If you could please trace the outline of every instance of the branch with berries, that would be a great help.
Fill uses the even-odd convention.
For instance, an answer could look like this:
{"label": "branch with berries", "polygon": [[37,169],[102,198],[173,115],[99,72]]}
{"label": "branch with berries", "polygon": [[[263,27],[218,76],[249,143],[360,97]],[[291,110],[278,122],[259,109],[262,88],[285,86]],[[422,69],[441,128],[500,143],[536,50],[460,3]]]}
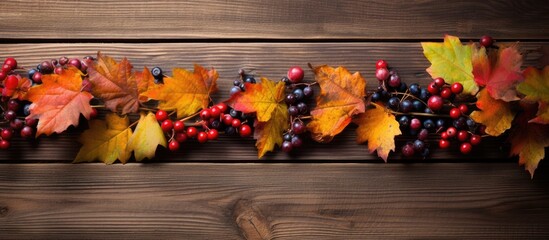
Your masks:
{"label": "branch with berries", "polygon": [[[375,75],[379,87],[370,93],[366,88],[366,79],[358,72],[352,73],[342,66],[335,68],[327,65],[309,66],[316,79],[305,81],[303,68],[294,66],[278,81],[257,77],[251,72],[241,68],[230,92],[230,98],[214,104],[211,97],[217,90],[218,72],[195,64],[193,71],[175,67],[169,76],[159,67],[134,70],[128,59],[116,60],[99,52],[96,57],[77,59],[61,58],[40,63],[37,67],[27,70],[20,67],[14,58],[6,58],[0,72],[1,94],[0,149],[7,149],[14,137],[30,138],[61,133],[87,119],[89,128],[78,139],[83,145],[74,162],[100,161],[109,164],[119,161],[125,163],[133,158],[137,161],[154,158],[158,145],[177,152],[181,145],[188,141],[203,143],[216,140],[220,134],[255,139],[259,158],[279,148],[285,152],[291,152],[303,144],[305,134],[309,134],[312,140],[322,143],[329,143],[350,124],[356,124],[357,143],[367,143],[367,148],[386,161],[395,149],[395,136],[406,135],[414,141],[405,142],[400,149],[403,157],[428,158],[435,147],[445,149],[453,146],[463,154],[470,154],[483,138],[508,134],[511,145],[510,154],[519,156],[519,161],[532,174],[545,155],[545,148],[549,146],[549,69],[521,68],[522,58],[518,44],[497,44],[487,35],[477,43],[462,43],[456,36],[446,36],[443,43],[429,42],[422,43],[424,54],[431,64],[427,71],[433,79],[429,85],[407,84],[400,77],[397,70],[383,60],[377,61]],[[102,119],[97,119],[98,109],[110,112]],[[435,138],[439,146],[429,146],[427,138]]]}

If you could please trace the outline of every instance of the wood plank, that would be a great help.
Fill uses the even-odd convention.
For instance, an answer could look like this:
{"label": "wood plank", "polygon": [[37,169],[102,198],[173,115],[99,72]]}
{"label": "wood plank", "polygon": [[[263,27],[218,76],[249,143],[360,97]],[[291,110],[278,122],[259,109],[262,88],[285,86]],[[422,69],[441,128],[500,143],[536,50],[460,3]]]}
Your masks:
{"label": "wood plank", "polygon": [[184,1],[164,0],[160,1],[134,0],[111,1],[107,0],[93,1],[51,0],[33,1],[5,0],[0,2],[0,38],[9,39],[200,39],[384,39],[437,39],[448,33],[475,40],[487,33],[496,38],[509,39],[549,39],[549,32],[547,28],[549,24],[549,5],[544,1],[533,0],[523,1],[438,1],[434,0],[414,1],[400,0],[388,2],[380,0],[360,1],[352,0],[294,1],[244,0],[226,1],[218,0],[196,1]]}
{"label": "wood plank", "polygon": [[83,239],[127,238],[138,239],[241,239],[246,236],[250,239],[379,239],[383,238],[400,239],[404,238],[545,239],[549,236],[549,181],[547,168],[532,181],[528,174],[514,164],[503,163],[415,164],[174,164],[135,164],[107,166],[99,164],[74,165],[66,164],[0,164],[0,238],[5,239]]}
{"label": "wood plank", "polygon": [[[195,43],[163,43],[161,44],[0,44],[1,57],[8,56],[15,56],[21,65],[27,69],[33,67],[41,61],[66,55],[70,57],[81,57],[92,54],[99,50],[118,59],[127,56],[138,70],[145,66],[162,66],[168,74],[171,68],[176,67],[192,68],[193,62],[207,66],[214,66],[220,73],[219,85],[220,91],[214,96],[214,100],[220,101],[229,97],[229,90],[239,68],[253,69],[256,74],[277,80],[286,73],[288,67],[294,65],[306,66],[308,62],[315,64],[345,65],[350,71],[360,71],[369,82],[369,90],[378,86],[374,76],[374,64],[377,59],[385,59],[397,70],[406,83],[418,82],[425,87],[430,80],[424,69],[430,65],[423,55],[420,43]],[[60,135],[42,137],[37,141],[14,141],[12,149],[1,153],[0,160],[21,161],[73,161],[80,146],[75,140],[80,131],[71,131]],[[183,147],[183,151],[175,153],[160,151],[158,157],[168,161],[198,161],[205,160],[216,161],[239,160],[249,161],[258,160],[253,140],[230,137],[222,137],[219,141],[204,146],[192,143]],[[365,147],[355,143],[354,128],[349,128],[329,144],[322,144],[307,142],[300,152],[289,156],[283,153],[267,154],[266,160],[380,160],[374,155],[368,154]],[[477,149],[465,159],[456,149],[445,151],[438,149],[431,154],[433,159],[451,159],[460,158],[466,160],[507,159],[508,150],[500,138],[492,141],[485,141],[482,149]],[[539,65],[538,61],[542,58],[541,46],[549,45],[545,42],[521,43],[525,58],[525,65]],[[307,70],[305,79],[310,81],[314,79],[312,72]],[[400,144],[408,139],[401,139]],[[332,154],[337,151],[343,154]]]}

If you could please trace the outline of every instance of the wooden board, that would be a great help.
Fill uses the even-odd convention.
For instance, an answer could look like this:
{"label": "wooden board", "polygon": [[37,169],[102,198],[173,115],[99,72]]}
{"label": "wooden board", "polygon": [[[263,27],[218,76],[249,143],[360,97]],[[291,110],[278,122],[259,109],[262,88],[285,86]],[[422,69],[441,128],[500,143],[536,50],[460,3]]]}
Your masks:
{"label": "wooden board", "polygon": [[528,174],[513,164],[449,163],[441,164],[222,164],[137,164],[105,166],[101,164],[74,165],[66,164],[0,164],[0,239],[56,239],[93,238],[172,239],[297,239],[399,239],[403,238],[500,239],[544,239],[549,233],[549,179],[545,170],[543,177],[531,181]]}
{"label": "wooden board", "polygon": [[332,39],[344,40],[361,39],[388,40],[439,39],[445,34],[459,35],[464,38],[476,39],[485,34],[489,34],[498,39],[549,39],[549,4],[545,1],[534,0],[524,1],[443,1],[431,0],[417,1],[399,0],[390,2],[378,0],[367,1],[345,0],[300,1],[288,0],[275,1],[265,0],[247,0],[223,1],[219,0],[195,1],[102,0],[98,1],[50,0],[33,1],[2,0],[0,4],[2,11],[0,18],[1,38],[6,39],[41,41],[48,40],[65,42],[61,39],[84,39],[88,41],[96,41],[100,39],[122,39],[140,41],[147,39],[162,41],[169,39]]}
{"label": "wooden board", "polygon": [[[360,71],[369,82],[369,90],[377,88],[377,81],[374,77],[375,61],[384,58],[397,70],[404,81],[410,83],[417,82],[424,86],[431,80],[425,70],[430,64],[424,57],[419,43],[161,43],[157,44],[0,44],[0,52],[5,56],[15,56],[22,67],[29,69],[45,59],[57,58],[61,56],[78,57],[93,55],[99,50],[118,59],[128,57],[137,70],[147,66],[162,66],[168,74],[173,67],[183,67],[191,69],[193,63],[216,67],[220,74],[219,85],[220,92],[213,97],[216,102],[228,99],[230,88],[239,68],[252,69],[258,75],[277,80],[285,75],[289,66],[298,65],[306,67],[308,62],[314,64],[344,65],[351,71]],[[11,162],[33,162],[54,161],[69,162],[73,160],[80,146],[76,140],[83,128],[58,135],[47,137],[42,137],[37,141],[16,140],[10,150],[0,155],[0,160],[7,160]],[[231,137],[222,137],[219,141],[203,145],[192,143],[185,146],[182,151],[175,153],[160,150],[157,158],[167,161],[257,161],[257,153],[254,146],[254,140]],[[365,146],[356,144],[354,128],[351,127],[329,144],[319,144],[308,141],[299,153],[291,155],[283,153],[268,154],[264,160],[315,160],[324,161],[359,160],[380,161],[378,157],[368,153]],[[484,141],[482,149],[477,149],[464,160],[500,160],[508,157],[508,149],[503,138]],[[548,46],[543,42],[530,42],[521,44],[525,57],[525,65],[539,66],[542,55],[542,46]],[[457,149],[433,151],[432,158],[437,160],[464,159]],[[314,77],[311,71],[306,71],[306,80],[313,81]],[[399,138],[399,146],[412,138]],[[438,145],[434,137],[429,144]],[[393,159],[399,159],[398,153]]]}

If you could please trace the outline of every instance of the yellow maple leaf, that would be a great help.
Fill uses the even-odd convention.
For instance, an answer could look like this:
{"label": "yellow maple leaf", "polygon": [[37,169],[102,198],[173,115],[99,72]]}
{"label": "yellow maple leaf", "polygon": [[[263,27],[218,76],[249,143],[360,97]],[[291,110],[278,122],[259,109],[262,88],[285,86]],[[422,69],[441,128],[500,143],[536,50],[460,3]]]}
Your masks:
{"label": "yellow maple leaf", "polygon": [[357,142],[360,143],[368,142],[368,148],[370,152],[377,151],[378,156],[387,161],[387,158],[390,152],[395,150],[395,144],[394,137],[401,134],[398,121],[395,120],[395,116],[385,110],[385,108],[375,103],[373,108],[368,108],[365,112],[358,115],[353,121],[358,127],[356,131],[357,133]]}
{"label": "yellow maple leaf", "polygon": [[129,119],[126,117],[120,117],[116,114],[110,114],[106,116],[106,121],[100,120],[94,120],[90,121],[90,128],[80,135],[79,141],[83,144],[74,161],[75,163],[82,162],[90,162],[96,160],[98,160],[107,164],[113,164],[117,159],[125,164],[131,155],[131,150],[127,147],[129,139],[133,133],[129,125]]}
{"label": "yellow maple leaf", "polygon": [[164,84],[148,90],[144,95],[151,99],[160,100],[158,108],[169,111],[176,110],[177,112],[177,118],[183,118],[193,114],[199,110],[208,107],[210,100],[210,94],[214,93],[217,89],[217,84],[218,72],[214,69],[208,70],[199,65],[194,65],[194,72],[179,68],[172,69],[173,77],[167,77],[163,78]]}
{"label": "yellow maple leaf", "polygon": [[146,158],[152,159],[155,155],[156,150],[158,145],[165,147],[167,146],[166,138],[156,118],[154,113],[150,112],[147,114],[141,113],[139,121],[135,129],[133,134],[129,140],[128,145],[128,151],[134,151],[134,154],[137,161],[140,161]]}
{"label": "yellow maple leaf", "polygon": [[474,111],[469,115],[475,122],[484,124],[486,127],[486,133],[492,136],[498,136],[510,128],[516,113],[511,109],[511,103],[501,100],[497,100],[491,97],[486,88],[479,92],[478,97],[476,104],[480,111]]}
{"label": "yellow maple leaf", "polygon": [[426,58],[431,62],[431,66],[426,70],[433,78],[442,77],[448,83],[460,82],[464,88],[463,93],[476,94],[478,91],[478,87],[475,82],[473,75],[472,56],[473,44],[463,45],[458,37],[446,35],[443,43],[431,42],[422,42],[423,52]]}
{"label": "yellow maple leaf", "polygon": [[259,83],[255,84],[246,83],[245,87],[246,91],[234,94],[227,102],[227,104],[238,111],[246,113],[256,113],[257,119],[255,126],[254,138],[256,139],[256,146],[258,150],[258,158],[261,158],[265,153],[274,149],[275,145],[282,145],[282,132],[287,128],[289,123],[288,116],[288,110],[284,101],[285,93],[284,95],[285,86],[284,82],[280,82],[276,83],[263,77]]}
{"label": "yellow maple leaf", "polygon": [[538,101],[538,110],[535,118],[531,119],[530,122],[536,122],[542,124],[549,124],[549,66],[545,66],[545,68],[541,71],[533,67],[529,67],[523,71],[525,81],[518,85],[517,90],[526,96],[524,99],[530,101],[534,102]]}
{"label": "yellow maple leaf", "polygon": [[359,72],[352,74],[344,67],[333,68],[325,65],[314,68],[315,78],[321,89],[320,95],[316,99],[317,106],[310,112],[312,119],[307,128],[311,133],[313,140],[320,142],[329,142],[347,126],[351,121],[352,116],[361,113],[365,111],[365,94],[366,82]]}

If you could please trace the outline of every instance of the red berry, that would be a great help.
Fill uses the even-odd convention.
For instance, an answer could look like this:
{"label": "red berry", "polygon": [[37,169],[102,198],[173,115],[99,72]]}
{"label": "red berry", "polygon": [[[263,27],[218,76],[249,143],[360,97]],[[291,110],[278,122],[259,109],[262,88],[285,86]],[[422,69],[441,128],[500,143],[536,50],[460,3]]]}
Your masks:
{"label": "red berry", "polygon": [[2,139],[1,141],[0,139],[0,149],[8,149],[10,147],[10,143],[6,140]]}
{"label": "red berry", "polygon": [[223,123],[226,125],[232,125],[233,117],[231,115],[227,114],[226,113],[223,117]]}
{"label": "red berry", "polygon": [[92,108],[92,110],[90,114],[90,118],[89,116],[90,119],[95,119],[98,115],[98,110],[96,108]]}
{"label": "red berry", "polygon": [[175,140],[171,140],[168,145],[170,151],[176,151],[178,150],[180,146],[179,142]]}
{"label": "red berry", "polygon": [[442,149],[446,149],[446,148],[450,147],[450,142],[449,140],[441,139],[439,141],[439,147]]}
{"label": "red berry", "polygon": [[440,96],[433,95],[435,96],[431,96],[428,100],[428,107],[433,111],[438,111],[442,109],[444,101],[443,100]]}
{"label": "red berry", "polygon": [[466,142],[465,142],[460,145],[460,152],[464,154],[469,154],[472,150],[472,145],[470,143]]}
{"label": "red berry", "polygon": [[452,119],[457,119],[461,116],[461,112],[459,108],[455,107],[450,110],[449,114]]}
{"label": "red berry", "polygon": [[221,113],[221,110],[217,107],[213,106],[215,107],[210,108],[209,110],[211,114],[211,118],[216,119],[218,119]]}
{"label": "red berry", "polygon": [[440,96],[445,99],[447,99],[451,98],[453,94],[450,88],[448,87],[443,87],[440,92]]}
{"label": "red berry", "polygon": [[433,80],[433,81],[437,87],[441,88],[442,87],[445,85],[445,80],[443,78],[439,77],[434,79]]}
{"label": "red berry", "polygon": [[459,131],[457,135],[457,139],[461,142],[464,142],[468,140],[469,138],[469,133],[467,131],[463,130],[462,130],[460,131]]}
{"label": "red berry", "polygon": [[463,91],[463,85],[461,83],[457,82],[451,85],[451,92],[457,95],[457,94],[461,94]]}
{"label": "red berry", "polygon": [[386,68],[378,68],[377,70],[376,68],[375,74],[376,78],[380,81],[384,81],[388,79],[390,75],[389,70]]}
{"label": "red berry", "polygon": [[441,133],[441,138],[446,140],[450,138],[449,137],[446,131],[445,131]]}
{"label": "red berry", "polygon": [[33,135],[33,131],[32,127],[28,126],[24,126],[21,130],[20,133],[21,137],[26,138],[31,138]]}
{"label": "red berry", "polygon": [[5,59],[4,65],[6,65],[10,66],[11,69],[13,69],[17,68],[17,61],[13,58],[11,57],[9,57]]}
{"label": "red berry", "polygon": [[33,127],[36,127],[38,122],[38,119],[34,118],[26,118],[25,121],[25,125]]}
{"label": "red berry", "polygon": [[54,69],[54,73],[59,75],[63,73],[63,67],[57,67]]}
{"label": "red berry", "polygon": [[9,121],[12,121],[16,119],[17,115],[15,111],[11,110],[6,110],[8,111],[4,112],[4,118]]}
{"label": "red berry", "polygon": [[446,131],[447,134],[449,138],[454,138],[456,136],[457,132],[456,128],[453,127],[449,127]]}
{"label": "red berry", "polygon": [[458,107],[461,113],[464,114],[468,114],[469,110],[467,105],[465,104],[460,104],[462,105],[458,105],[460,106]]}
{"label": "red berry", "polygon": [[208,134],[205,132],[202,131],[198,133],[197,138],[198,142],[201,143],[206,143],[208,140]]}
{"label": "red berry", "polygon": [[376,69],[386,68],[388,67],[388,63],[384,60],[378,60],[376,63]]}
{"label": "red berry", "polygon": [[176,120],[173,125],[173,128],[175,132],[183,132],[185,128],[185,126],[184,122],[180,120]]}
{"label": "red berry", "polygon": [[12,70],[11,66],[10,66],[6,64],[5,64],[1,66],[3,67],[2,68],[1,71],[6,74],[7,74]]}
{"label": "red berry", "polygon": [[11,140],[12,136],[13,136],[13,132],[12,130],[8,128],[5,128],[0,131],[0,137],[4,140]]}
{"label": "red berry", "polygon": [[8,74],[1,71],[0,72],[0,81],[3,81],[6,77],[7,75]]}
{"label": "red berry", "polygon": [[476,145],[480,144],[481,140],[481,137],[478,135],[471,135],[470,140],[471,145]]}
{"label": "red berry", "polygon": [[201,119],[206,120],[210,119],[212,115],[210,110],[208,109],[203,109],[200,113],[200,115]]}
{"label": "red berry", "polygon": [[81,68],[81,61],[79,59],[73,58],[75,59],[70,59],[68,63],[68,64],[73,66],[79,69]]}
{"label": "red berry", "polygon": [[480,125],[477,130],[478,133],[482,135],[485,135],[486,133],[486,126],[484,125]]}
{"label": "red berry", "polygon": [[481,37],[479,41],[481,45],[485,47],[489,47],[493,45],[493,38],[491,36],[485,35]]}
{"label": "red berry", "polygon": [[417,118],[413,118],[412,120],[411,118],[410,124],[410,128],[413,130],[419,130],[422,126],[421,121]]}
{"label": "red berry", "polygon": [[4,86],[4,87],[8,89],[12,89],[12,90],[17,88],[19,80],[15,75],[9,75],[5,81]]}
{"label": "red berry", "polygon": [[433,82],[432,82],[428,85],[427,90],[431,95],[438,95],[440,90],[439,91],[439,87]]}
{"label": "red berry", "polygon": [[15,99],[10,99],[7,104],[7,106],[8,110],[17,111],[19,108],[19,101]]}
{"label": "red berry", "polygon": [[176,141],[181,143],[186,141],[188,137],[186,133],[182,132],[177,132],[179,133],[175,133],[174,138]]}
{"label": "red berry", "polygon": [[228,109],[228,106],[224,103],[219,103],[216,105],[214,106],[217,107],[221,112],[221,114],[225,113]]}
{"label": "red berry", "polygon": [[168,119],[164,120],[161,124],[161,127],[164,132],[168,132],[172,130],[173,128],[173,124],[172,120]]}
{"label": "red berry", "polygon": [[241,126],[241,122],[240,119],[233,119],[231,123],[231,126],[237,128]]}
{"label": "red berry", "polygon": [[198,130],[194,127],[188,127],[186,131],[186,133],[189,138],[193,138],[197,136],[198,132]]}
{"label": "red berry", "polygon": [[169,115],[168,114],[165,110],[158,110],[155,114],[156,119],[161,122],[167,119],[168,119]]}
{"label": "red berry", "polygon": [[42,82],[42,74],[39,72],[35,72],[32,77],[33,82],[39,84],[43,83]]}
{"label": "red berry", "polygon": [[293,83],[300,83],[304,76],[304,72],[302,68],[298,66],[294,66],[289,69],[287,75],[288,79]]}
{"label": "red berry", "polygon": [[247,137],[251,136],[252,132],[252,130],[250,126],[246,124],[242,124],[240,127],[239,132],[241,137]]}
{"label": "red berry", "polygon": [[215,140],[217,139],[219,134],[217,130],[215,129],[211,129],[207,132],[207,136],[208,140]]}
{"label": "red berry", "polygon": [[20,119],[14,119],[14,120],[10,122],[10,127],[13,129],[17,131],[21,130],[24,126],[24,121]]}

